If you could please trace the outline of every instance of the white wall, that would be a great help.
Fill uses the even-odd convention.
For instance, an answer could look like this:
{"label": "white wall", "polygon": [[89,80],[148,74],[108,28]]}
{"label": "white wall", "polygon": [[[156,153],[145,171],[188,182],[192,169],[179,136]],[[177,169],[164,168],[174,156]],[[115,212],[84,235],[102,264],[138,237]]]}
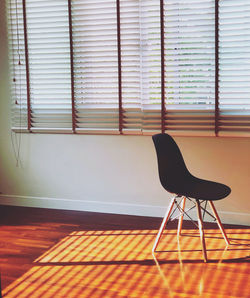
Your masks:
{"label": "white wall", "polygon": [[[8,78],[6,36],[3,25],[4,18],[1,0],[0,9],[0,39],[0,112],[0,203],[5,204],[83,210],[157,216],[162,216],[169,202],[170,195],[165,192],[161,186],[158,177],[156,158],[151,137],[145,136],[112,136],[25,134],[21,134],[21,166],[17,168],[11,140],[10,121],[10,101],[8,87]],[[250,201],[248,195],[250,176],[250,138],[177,137],[176,140],[180,146],[188,166],[193,174],[227,184],[233,189],[229,197],[216,203],[217,208],[224,222],[244,224],[250,224]]]}

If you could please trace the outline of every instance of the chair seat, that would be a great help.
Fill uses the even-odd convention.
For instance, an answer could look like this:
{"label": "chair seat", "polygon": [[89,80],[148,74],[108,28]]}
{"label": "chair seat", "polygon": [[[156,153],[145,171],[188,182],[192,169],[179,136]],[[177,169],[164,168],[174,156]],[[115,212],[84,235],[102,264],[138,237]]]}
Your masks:
{"label": "chair seat", "polygon": [[182,181],[182,185],[179,187],[177,186],[175,191],[173,192],[176,193],[176,194],[196,199],[202,200],[206,200],[210,201],[219,200],[224,198],[230,194],[231,190],[228,186],[223,184],[211,181],[200,179],[193,176],[194,177],[187,179],[189,180],[184,183]]}

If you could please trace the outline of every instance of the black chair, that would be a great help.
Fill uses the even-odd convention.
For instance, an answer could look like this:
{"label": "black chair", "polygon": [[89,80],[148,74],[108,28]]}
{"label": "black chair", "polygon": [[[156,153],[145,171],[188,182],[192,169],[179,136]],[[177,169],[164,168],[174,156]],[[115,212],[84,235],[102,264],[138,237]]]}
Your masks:
{"label": "black chair", "polygon": [[[229,187],[223,184],[197,178],[188,171],[181,153],[174,139],[169,134],[157,134],[152,137],[155,147],[157,155],[160,181],[165,190],[171,193],[175,194],[165,215],[155,241],[152,251],[153,253],[155,252],[167,222],[171,219],[174,207],[180,211],[179,218],[177,235],[180,237],[184,213],[191,219],[187,212],[191,209],[185,211],[186,198],[191,201],[197,206],[198,220],[198,224],[202,246],[204,261],[207,262],[207,256],[202,215],[202,210],[204,211],[203,218],[206,213],[213,217],[217,222],[227,245],[229,245],[229,241],[214,205],[213,201],[219,200],[224,198],[230,194],[231,190]],[[206,210],[207,204],[208,202],[213,212],[214,216]],[[205,207],[202,207],[201,203],[205,203]]]}

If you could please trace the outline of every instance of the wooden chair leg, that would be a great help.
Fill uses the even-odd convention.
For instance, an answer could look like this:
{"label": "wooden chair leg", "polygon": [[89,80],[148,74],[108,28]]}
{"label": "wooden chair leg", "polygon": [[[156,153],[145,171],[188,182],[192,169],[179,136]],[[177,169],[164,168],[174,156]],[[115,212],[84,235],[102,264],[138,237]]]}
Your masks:
{"label": "wooden chair leg", "polygon": [[[182,227],[184,214],[183,212],[179,218],[178,225],[177,237],[178,235],[178,238],[181,234]],[[184,212],[185,209],[186,197],[183,197],[182,201],[182,205],[181,207]]]}
{"label": "wooden chair leg", "polygon": [[225,231],[220,219],[215,207],[212,201],[209,201],[210,206],[216,219],[218,225],[224,238],[227,245],[231,244],[230,243]]}
{"label": "wooden chair leg", "polygon": [[164,217],[161,225],[159,230],[154,244],[152,250],[153,254],[155,252],[161,237],[165,227],[170,217],[173,207],[175,203],[176,197],[173,197],[171,201],[168,209]]}
{"label": "wooden chair leg", "polygon": [[202,217],[200,204],[199,200],[196,200],[196,204],[198,216],[198,222],[199,226],[200,236],[202,247],[203,254],[204,260],[204,262],[207,262],[207,256],[206,247],[204,231]]}

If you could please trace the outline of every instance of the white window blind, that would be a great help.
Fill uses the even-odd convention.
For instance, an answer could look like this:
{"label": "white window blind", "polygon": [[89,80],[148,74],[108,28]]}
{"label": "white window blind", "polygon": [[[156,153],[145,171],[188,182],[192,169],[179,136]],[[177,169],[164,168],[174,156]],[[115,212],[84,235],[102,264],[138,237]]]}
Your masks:
{"label": "white window blind", "polygon": [[214,134],[215,69],[215,13],[214,0],[164,0],[165,7],[164,11],[165,19],[165,33],[164,37],[165,45],[165,97],[166,119],[166,129],[173,132],[178,131],[182,133],[189,131],[205,134]]}
{"label": "white window blind", "polygon": [[141,30],[141,51],[142,55],[141,64],[141,72],[142,88],[141,96],[142,100],[143,124],[143,132],[150,133],[161,130],[161,57],[160,18],[160,2],[156,0],[146,0],[144,1],[140,1],[141,5],[141,18],[140,22]]}
{"label": "white window blind", "polygon": [[161,79],[160,28],[160,8],[158,0],[131,1],[121,0],[121,45],[122,67],[122,98],[124,114],[124,133],[146,133],[152,131],[160,130],[160,125]]}
{"label": "white window blind", "polygon": [[122,100],[124,129],[124,133],[140,133],[142,129],[142,111],[141,88],[141,46],[140,23],[140,5],[139,1],[134,1],[120,0],[120,10],[121,52],[122,62],[121,60],[122,90]]}
{"label": "white window blind", "polygon": [[68,0],[62,0],[53,1],[45,0],[26,0],[27,27],[29,62],[30,84],[31,117],[32,127],[32,131],[39,130],[50,130],[71,129],[71,83],[70,60],[69,25],[68,24]]}
{"label": "white window blind", "polygon": [[[132,134],[151,134],[162,131],[186,135],[224,135],[228,134],[249,135],[250,129],[250,43],[250,4],[248,0],[162,0],[59,0],[55,1],[43,0],[8,0],[8,17],[13,107],[13,127],[16,131],[27,129],[32,132],[54,132]],[[217,19],[217,6],[219,2],[219,7]]]}
{"label": "white window blind", "polygon": [[221,0],[219,3],[219,73],[219,106],[220,110],[219,125],[221,135],[231,134],[236,135],[250,135],[250,2],[247,0],[240,0],[236,1],[230,0]]}
{"label": "white window blind", "polygon": [[118,97],[118,64],[117,41],[117,23],[116,0],[88,0],[84,1],[78,0],[72,1],[72,10],[74,69],[75,97],[77,124],[78,131],[87,132],[104,132],[119,133],[119,124]]}

